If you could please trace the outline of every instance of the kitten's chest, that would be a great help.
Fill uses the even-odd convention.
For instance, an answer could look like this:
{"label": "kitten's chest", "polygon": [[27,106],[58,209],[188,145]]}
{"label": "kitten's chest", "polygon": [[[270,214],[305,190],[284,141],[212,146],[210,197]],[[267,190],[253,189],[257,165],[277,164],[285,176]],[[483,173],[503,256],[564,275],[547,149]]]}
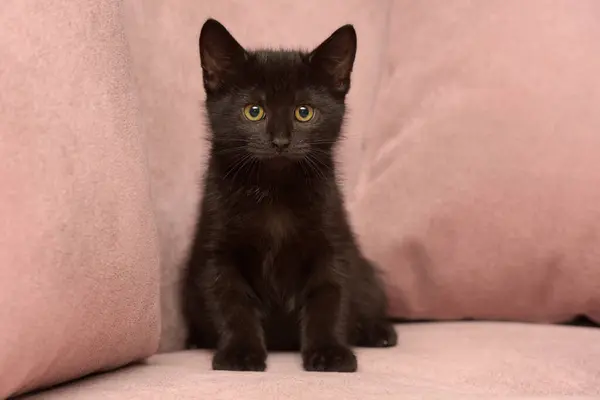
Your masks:
{"label": "kitten's chest", "polygon": [[299,234],[306,233],[311,219],[310,206],[306,200],[288,193],[282,194],[262,189],[250,190],[249,201],[244,203],[243,215],[240,219],[241,224],[240,229],[248,236],[263,243],[268,244],[272,247],[277,247],[290,240],[295,240]]}
{"label": "kitten's chest", "polygon": [[309,238],[306,234],[302,236],[303,225],[297,215],[287,209],[280,207],[272,207],[267,211],[263,213],[256,226],[260,263],[261,276],[267,286],[271,286],[278,290],[289,291],[290,281],[297,281],[296,277],[301,267],[300,254],[304,253],[303,249],[308,243]]}
{"label": "kitten's chest", "polygon": [[257,257],[253,277],[253,285],[260,296],[270,304],[288,312],[296,308],[299,296],[303,289],[310,265],[306,262],[310,254],[314,238],[311,232],[309,218],[286,207],[272,204],[262,209],[258,209],[252,218],[252,224],[247,225],[252,228],[247,232],[253,242]]}
{"label": "kitten's chest", "polygon": [[286,241],[294,240],[303,228],[303,224],[301,218],[292,210],[284,206],[278,205],[267,205],[258,210],[257,214],[254,218],[256,232],[260,237],[264,245],[271,250],[279,249]]}

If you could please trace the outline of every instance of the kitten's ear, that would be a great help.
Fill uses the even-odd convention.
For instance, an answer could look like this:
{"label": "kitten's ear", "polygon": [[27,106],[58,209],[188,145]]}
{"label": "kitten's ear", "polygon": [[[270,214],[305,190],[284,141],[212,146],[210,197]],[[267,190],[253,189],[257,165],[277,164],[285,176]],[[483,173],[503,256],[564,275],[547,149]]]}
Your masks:
{"label": "kitten's ear", "polygon": [[357,44],[357,38],[355,30],[352,25],[345,25],[338,29],[314,50],[310,53],[309,58],[312,67],[317,68],[324,73],[332,88],[337,91],[346,94],[350,87],[350,77],[352,70],[356,52]]}
{"label": "kitten's ear", "polygon": [[229,75],[233,74],[238,66],[246,59],[246,51],[235,39],[222,24],[213,19],[208,19],[204,24],[201,30],[199,41],[199,48],[205,89],[207,92],[219,89]]}

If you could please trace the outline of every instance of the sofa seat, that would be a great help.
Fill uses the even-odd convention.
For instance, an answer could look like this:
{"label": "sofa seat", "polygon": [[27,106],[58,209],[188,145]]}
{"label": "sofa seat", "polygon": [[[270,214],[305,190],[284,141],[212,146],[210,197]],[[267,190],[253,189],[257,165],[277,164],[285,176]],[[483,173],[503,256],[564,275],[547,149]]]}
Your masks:
{"label": "sofa seat", "polygon": [[205,351],[189,351],[156,355],[142,364],[91,377],[27,397],[33,399],[99,399],[104,400],[151,399],[333,399],[404,399],[441,398],[464,399],[519,398],[600,398],[600,330],[596,328],[488,322],[398,324],[399,345],[391,349],[358,349],[359,370],[356,374],[308,373],[302,370],[298,354],[275,353],[269,356],[267,373],[214,372],[210,368],[210,353]]}

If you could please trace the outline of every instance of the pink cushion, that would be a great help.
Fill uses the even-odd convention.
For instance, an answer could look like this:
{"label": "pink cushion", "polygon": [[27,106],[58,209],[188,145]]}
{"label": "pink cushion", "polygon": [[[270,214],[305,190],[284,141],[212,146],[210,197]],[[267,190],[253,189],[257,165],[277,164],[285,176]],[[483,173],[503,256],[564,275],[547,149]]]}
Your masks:
{"label": "pink cushion", "polygon": [[352,212],[366,252],[386,269],[392,315],[413,318],[486,318],[537,321],[562,321],[584,313],[600,322],[600,113],[597,108],[600,103],[600,3],[594,0],[570,1],[556,0],[546,1],[490,0],[483,2],[459,1],[431,3],[398,0],[391,11],[388,55],[372,118],[363,168]]}
{"label": "pink cushion", "polygon": [[413,324],[396,326],[401,339],[399,347],[384,349],[358,349],[359,368],[356,374],[330,374],[303,372],[299,355],[291,353],[276,353],[269,356],[267,373],[210,371],[210,352],[192,351],[158,355],[150,358],[146,364],[76,382],[35,396],[31,400],[88,400],[205,399],[300,399],[355,400],[442,399],[447,400],[516,399],[600,399],[600,346],[597,339],[598,332],[593,329],[538,325],[482,322],[476,323]]}
{"label": "pink cushion", "polygon": [[3,28],[0,41],[0,204],[0,398],[19,392],[125,364],[153,353],[158,342],[158,261],[154,222],[150,204],[145,160],[127,63],[127,48],[120,23],[119,1],[67,0],[52,1],[20,0],[1,5],[0,24]]}

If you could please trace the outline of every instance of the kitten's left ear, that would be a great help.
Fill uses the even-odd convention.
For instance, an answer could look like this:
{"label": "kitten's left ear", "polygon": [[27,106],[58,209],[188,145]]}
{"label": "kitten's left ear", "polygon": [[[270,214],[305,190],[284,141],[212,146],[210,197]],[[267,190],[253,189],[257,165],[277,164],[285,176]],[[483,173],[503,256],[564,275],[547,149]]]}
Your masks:
{"label": "kitten's left ear", "polygon": [[347,93],[350,87],[350,78],[355,58],[357,43],[357,36],[353,25],[344,25],[338,29],[314,50],[309,54],[309,60],[312,66],[319,69],[326,77],[330,85],[334,90],[344,94]]}

